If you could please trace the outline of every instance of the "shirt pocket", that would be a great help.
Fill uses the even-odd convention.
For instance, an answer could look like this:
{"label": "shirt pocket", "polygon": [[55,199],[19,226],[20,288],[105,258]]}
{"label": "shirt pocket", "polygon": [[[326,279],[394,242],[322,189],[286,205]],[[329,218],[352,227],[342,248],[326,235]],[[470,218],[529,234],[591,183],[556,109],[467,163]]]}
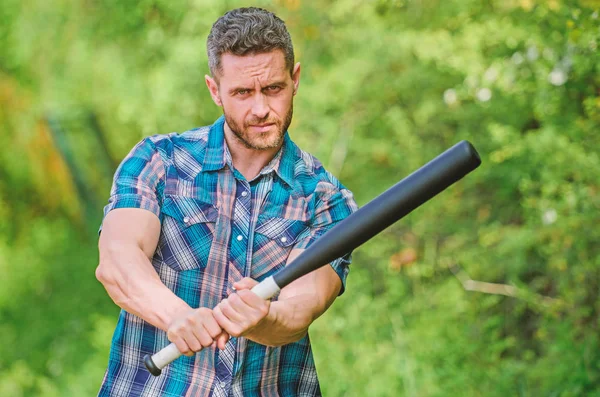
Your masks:
{"label": "shirt pocket", "polygon": [[253,263],[251,273],[251,277],[259,281],[273,274],[285,266],[289,255],[294,246],[299,240],[307,229],[307,225],[304,221],[260,215],[257,224],[255,231]]}
{"label": "shirt pocket", "polygon": [[214,236],[215,228],[218,217],[218,209],[213,204],[204,202],[194,198],[175,195],[165,195],[162,210],[163,219],[158,252],[163,262],[176,271],[199,269],[206,268]]}

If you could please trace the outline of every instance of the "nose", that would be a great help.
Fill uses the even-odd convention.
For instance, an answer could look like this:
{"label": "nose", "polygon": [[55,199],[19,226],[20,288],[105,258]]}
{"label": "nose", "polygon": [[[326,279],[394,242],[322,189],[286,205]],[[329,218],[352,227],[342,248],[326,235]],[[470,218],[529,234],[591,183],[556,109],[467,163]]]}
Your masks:
{"label": "nose", "polygon": [[255,95],[252,107],[252,114],[258,119],[262,120],[267,118],[269,111],[268,101],[265,95],[260,92]]}

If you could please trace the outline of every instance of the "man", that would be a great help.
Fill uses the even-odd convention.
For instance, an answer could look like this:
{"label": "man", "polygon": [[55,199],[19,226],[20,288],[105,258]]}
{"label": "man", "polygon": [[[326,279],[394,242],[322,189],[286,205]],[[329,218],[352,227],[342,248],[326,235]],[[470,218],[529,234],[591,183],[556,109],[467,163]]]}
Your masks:
{"label": "man", "polygon": [[[226,13],[213,26],[207,41],[210,75],[204,78],[212,98],[225,114],[212,125],[180,134],[158,135],[144,139],[128,155],[117,170],[99,241],[100,261],[96,274],[113,300],[123,309],[113,339],[108,367],[99,396],[246,396],[250,395],[315,396],[320,392],[307,331],[309,326],[343,291],[350,259],[348,255],[290,284],[271,302],[260,299],[248,289],[282,268],[334,225],[357,209],[350,193],[310,155],[300,150],[286,134],[292,118],[293,97],[298,91],[301,64],[295,63],[291,39],[283,21],[270,12],[255,8],[241,8]],[[144,367],[142,357],[166,346],[171,340],[185,356],[172,362],[159,377],[151,377]]]}

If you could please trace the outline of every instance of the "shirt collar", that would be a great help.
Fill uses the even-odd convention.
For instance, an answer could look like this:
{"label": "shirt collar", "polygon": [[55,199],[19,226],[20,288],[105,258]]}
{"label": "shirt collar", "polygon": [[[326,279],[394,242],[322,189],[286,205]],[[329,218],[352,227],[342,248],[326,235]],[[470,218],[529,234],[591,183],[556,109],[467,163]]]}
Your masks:
{"label": "shirt collar", "polygon": [[205,153],[202,171],[214,171],[222,169],[226,165],[225,154],[224,124],[225,120],[223,115],[211,126],[209,133],[208,141]]}
{"label": "shirt collar", "polygon": [[295,149],[295,144],[291,140],[287,131],[284,136],[284,141],[282,147],[275,158],[273,160],[277,160],[277,164],[274,164],[274,169],[277,174],[288,186],[292,186],[294,175],[294,167],[295,163],[294,159]]}
{"label": "shirt collar", "polygon": [[[225,119],[222,115],[211,127],[209,133],[208,142],[203,163],[203,171],[214,171],[222,169],[228,162],[232,170],[231,163],[231,156],[226,147],[226,143],[224,135],[224,127]],[[265,175],[274,171],[287,185],[292,186],[294,171],[294,153],[295,145],[291,140],[286,130],[283,144],[281,148],[273,159],[261,170],[260,174]]]}

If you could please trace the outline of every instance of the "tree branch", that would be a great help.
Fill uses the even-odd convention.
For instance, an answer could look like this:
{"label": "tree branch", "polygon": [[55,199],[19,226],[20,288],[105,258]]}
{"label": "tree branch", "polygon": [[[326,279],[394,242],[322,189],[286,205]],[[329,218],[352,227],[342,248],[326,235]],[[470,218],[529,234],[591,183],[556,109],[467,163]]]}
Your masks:
{"label": "tree branch", "polygon": [[449,264],[449,269],[460,282],[466,291],[470,291],[496,295],[502,295],[523,300],[534,305],[547,309],[561,310],[569,305],[562,300],[535,293],[512,285],[486,282],[474,280],[457,264]]}

